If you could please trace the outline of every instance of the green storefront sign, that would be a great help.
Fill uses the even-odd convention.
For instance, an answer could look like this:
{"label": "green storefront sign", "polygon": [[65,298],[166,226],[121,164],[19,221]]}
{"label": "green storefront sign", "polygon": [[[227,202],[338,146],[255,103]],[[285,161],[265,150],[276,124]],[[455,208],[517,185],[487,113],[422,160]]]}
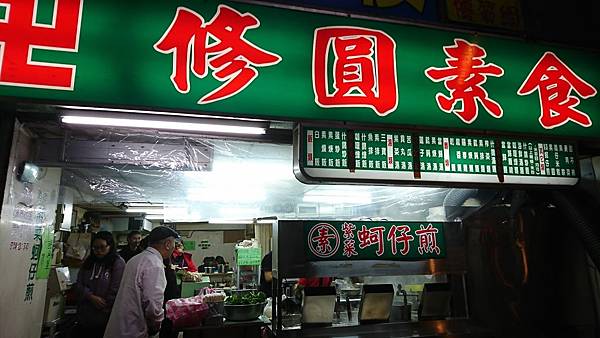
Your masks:
{"label": "green storefront sign", "polygon": [[37,248],[39,251],[39,258],[37,266],[36,279],[47,279],[50,273],[52,262],[53,248],[54,232],[52,227],[44,227],[42,231],[41,242]]}
{"label": "green storefront sign", "polygon": [[[354,130],[349,138],[348,130],[340,128],[328,128],[301,126],[295,145],[299,154],[297,161],[300,170],[295,172],[299,179],[306,182],[335,179],[347,181],[359,180],[433,182],[534,184],[549,185],[572,185],[577,183],[579,175],[576,160],[575,144],[567,142],[547,141],[527,139],[515,139],[428,133],[409,133],[398,131],[373,130],[367,131]],[[497,156],[503,157],[498,161]]]}
{"label": "green storefront sign", "polygon": [[596,90],[600,84],[600,68],[596,54],[565,48],[501,38],[319,14],[236,2],[206,1],[93,1],[73,0],[49,1],[22,0],[8,6],[0,4],[0,96],[62,104],[196,112],[203,114],[259,117],[300,121],[319,120],[468,129],[598,138],[600,134],[600,102]]}
{"label": "green storefront sign", "polygon": [[445,258],[446,252],[443,223],[396,222],[356,221],[312,221],[304,223],[305,249],[306,255],[309,261],[335,260],[408,260],[412,261],[435,258]]}

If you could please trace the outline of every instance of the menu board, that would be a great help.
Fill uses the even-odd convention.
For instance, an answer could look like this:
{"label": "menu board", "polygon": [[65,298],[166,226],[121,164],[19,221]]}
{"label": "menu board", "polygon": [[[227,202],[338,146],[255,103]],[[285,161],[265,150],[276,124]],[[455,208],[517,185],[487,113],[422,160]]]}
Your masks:
{"label": "menu board", "polygon": [[413,161],[412,156],[412,135],[404,133],[392,133],[365,131],[355,131],[355,150],[356,168],[366,170],[383,170],[412,172]]}
{"label": "menu board", "polygon": [[306,166],[313,168],[348,168],[347,161],[348,156],[347,152],[346,131],[342,129],[308,129],[306,135],[307,151]]}
{"label": "menu board", "polygon": [[[310,176],[330,178],[353,179],[409,179],[413,177],[412,143],[412,136],[408,133],[371,131],[363,130],[352,131],[350,140],[347,130],[334,128],[307,128],[303,137],[306,145],[303,151],[302,167]],[[350,163],[354,164],[351,169]]]}
{"label": "menu board", "polygon": [[491,183],[498,182],[497,175],[494,140],[490,138],[467,136],[454,136],[434,135],[428,134],[419,136],[419,144],[421,179],[431,181],[471,182],[476,175],[478,182]]}
{"label": "menu board", "polygon": [[573,144],[557,142],[540,142],[517,140],[501,141],[502,149],[502,164],[506,183],[537,183],[544,184],[547,182],[566,182],[577,181],[578,175],[576,161],[576,155]]}
{"label": "menu board", "polygon": [[249,247],[251,248],[237,248],[236,260],[237,266],[256,266],[261,264],[262,257],[261,256],[261,248]]}
{"label": "menu board", "polygon": [[575,145],[568,142],[549,142],[498,138],[489,136],[456,135],[377,130],[354,130],[338,128],[301,127],[296,144],[298,154],[296,175],[301,181],[309,183],[317,181],[391,181],[469,183],[559,185],[575,185],[578,180]]}

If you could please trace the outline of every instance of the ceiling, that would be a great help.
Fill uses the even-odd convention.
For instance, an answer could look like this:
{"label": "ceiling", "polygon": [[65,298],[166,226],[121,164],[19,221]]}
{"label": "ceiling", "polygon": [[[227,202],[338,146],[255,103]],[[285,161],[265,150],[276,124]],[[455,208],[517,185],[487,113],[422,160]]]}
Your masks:
{"label": "ceiling", "polygon": [[[44,124],[28,126],[39,137],[38,159],[44,158],[48,165],[59,165],[64,168],[61,182],[63,197],[89,210],[109,211],[122,210],[123,203],[146,202],[164,205],[160,211],[165,221],[191,222],[213,220],[234,220],[273,216],[284,218],[382,218],[420,221],[431,218],[430,208],[441,207],[449,188],[438,188],[360,185],[309,185],[301,183],[294,177],[291,138],[287,144],[209,137],[186,134],[168,134],[155,131],[144,131],[105,129],[67,129],[58,125]],[[46,154],[63,148],[63,158],[52,160]],[[198,166],[194,162],[201,162],[208,165]]]}
{"label": "ceiling", "polygon": [[129,165],[110,165],[91,167],[70,167],[63,170],[62,184],[72,194],[74,203],[85,204],[87,208],[93,208],[95,203],[100,208],[107,203],[115,205],[130,202],[147,202],[164,204],[165,215],[173,221],[196,221],[214,219],[237,219],[270,216],[289,218],[340,216],[357,216],[395,218],[421,218],[427,215],[429,207],[441,205],[447,189],[431,188],[335,185],[309,185],[301,183],[294,177],[292,166],[292,146],[241,142],[237,141],[215,141],[215,152],[211,171],[150,170]]}

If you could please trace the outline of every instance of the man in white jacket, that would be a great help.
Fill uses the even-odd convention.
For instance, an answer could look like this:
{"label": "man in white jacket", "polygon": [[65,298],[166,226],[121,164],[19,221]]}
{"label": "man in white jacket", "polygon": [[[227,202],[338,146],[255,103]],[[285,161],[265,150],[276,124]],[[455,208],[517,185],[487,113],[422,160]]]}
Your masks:
{"label": "man in white jacket", "polygon": [[106,338],[139,338],[153,336],[159,332],[161,323],[164,317],[163,301],[166,282],[163,259],[170,257],[175,247],[175,240],[180,236],[173,230],[163,225],[152,230],[147,237],[148,247],[139,254],[130,259],[125,268],[120,286],[104,336]]}

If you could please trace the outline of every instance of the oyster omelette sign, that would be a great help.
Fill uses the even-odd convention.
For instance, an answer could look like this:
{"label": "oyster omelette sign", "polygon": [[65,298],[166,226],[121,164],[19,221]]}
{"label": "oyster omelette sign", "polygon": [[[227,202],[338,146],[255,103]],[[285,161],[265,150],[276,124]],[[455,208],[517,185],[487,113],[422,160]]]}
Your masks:
{"label": "oyster omelette sign", "polygon": [[445,258],[446,252],[443,223],[396,222],[356,221],[314,221],[304,223],[306,255],[310,261],[331,260],[419,260],[435,258]]}

